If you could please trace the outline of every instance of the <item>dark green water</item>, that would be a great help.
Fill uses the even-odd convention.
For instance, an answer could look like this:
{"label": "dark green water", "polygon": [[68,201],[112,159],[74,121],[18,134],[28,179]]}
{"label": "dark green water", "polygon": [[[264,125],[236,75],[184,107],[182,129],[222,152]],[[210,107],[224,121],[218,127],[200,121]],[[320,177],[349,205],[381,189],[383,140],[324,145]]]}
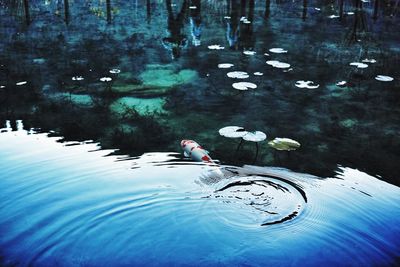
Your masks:
{"label": "dark green water", "polygon": [[[33,127],[45,131],[54,130],[68,140],[83,140],[92,139],[100,142],[103,148],[120,148],[122,152],[137,156],[147,152],[180,151],[180,140],[193,139],[210,151],[210,155],[224,163],[239,165],[252,162],[255,155],[255,145],[248,142],[235,154],[238,140],[221,137],[217,132],[222,127],[234,125],[265,132],[269,141],[277,137],[287,137],[298,141],[302,146],[294,152],[276,151],[264,141],[259,143],[260,149],[256,164],[264,166],[280,166],[324,177],[333,175],[340,165],[355,168],[399,186],[400,154],[400,76],[398,67],[400,60],[399,8],[395,1],[380,1],[375,15],[375,1],[364,2],[359,6],[353,1],[344,1],[342,15],[339,1],[178,1],[174,2],[149,0],[125,1],[110,1],[108,14],[106,1],[69,1],[68,14],[62,1],[29,1],[29,18],[27,22],[23,1],[0,1],[0,121],[22,119],[27,130]],[[235,90],[231,85],[240,80],[227,77],[229,71],[246,71],[250,76],[242,81],[255,83],[258,88],[245,91]],[[314,89],[299,88],[294,85],[300,80],[311,81],[320,86]],[[265,62],[273,60],[291,64],[290,68],[276,68]],[[386,82],[376,80],[377,75],[391,76],[395,80]],[[358,68],[349,64],[365,60],[368,67]],[[283,48],[288,53],[271,53],[270,48]],[[235,65],[229,69],[217,68],[222,62]],[[215,50],[209,49],[209,45],[220,45],[225,49]],[[99,81],[103,77],[113,78],[110,82]],[[335,85],[341,81],[347,81],[345,86]],[[243,51],[255,51],[253,55],[244,54]],[[120,73],[109,73],[113,69],[119,69]],[[253,74],[261,71],[262,77]]]}

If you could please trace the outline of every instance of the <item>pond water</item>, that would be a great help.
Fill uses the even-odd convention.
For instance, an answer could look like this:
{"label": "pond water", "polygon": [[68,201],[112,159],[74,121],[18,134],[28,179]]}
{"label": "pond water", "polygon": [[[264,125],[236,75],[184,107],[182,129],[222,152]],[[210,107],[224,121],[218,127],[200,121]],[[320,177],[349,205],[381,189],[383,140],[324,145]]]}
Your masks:
{"label": "pond water", "polygon": [[[66,1],[56,0],[0,1],[0,160],[1,174],[0,264],[42,266],[159,264],[240,265],[290,264],[373,265],[394,265],[400,258],[399,232],[400,110],[400,63],[399,1],[329,0],[322,1],[184,0],[106,0]],[[217,164],[203,164],[184,158],[180,144],[183,139],[192,139],[204,147]],[[229,133],[220,134],[219,130],[227,126],[237,126],[251,132],[259,131],[266,134],[266,139],[253,144],[257,134],[243,138],[228,138]]]}
{"label": "pond water", "polygon": [[146,153],[139,157],[110,156],[110,150],[102,150],[97,142],[60,142],[61,138],[22,130],[22,122],[18,122],[19,127],[17,131],[5,127],[0,135],[0,167],[2,171],[1,190],[0,246],[3,264],[23,266],[84,266],[181,265],[185,264],[208,265],[241,265],[262,266],[266,264],[281,265],[394,265],[398,255],[400,243],[400,188],[354,169],[341,166],[334,177],[324,179],[279,168],[251,166],[238,167],[198,164],[182,159],[178,153]]}

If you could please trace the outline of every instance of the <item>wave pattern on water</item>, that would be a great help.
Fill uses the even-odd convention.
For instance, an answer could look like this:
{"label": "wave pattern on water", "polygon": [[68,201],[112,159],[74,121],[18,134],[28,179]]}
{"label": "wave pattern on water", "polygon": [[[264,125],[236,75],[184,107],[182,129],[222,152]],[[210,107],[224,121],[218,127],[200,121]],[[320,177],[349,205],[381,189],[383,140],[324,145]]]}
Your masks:
{"label": "wave pattern on water", "polygon": [[262,266],[267,262],[271,264],[344,265],[393,265],[400,252],[400,189],[357,170],[339,166],[336,177],[324,179],[279,168],[252,166],[222,166],[193,163],[183,159],[176,153],[147,153],[140,157],[110,156],[111,150],[102,150],[93,142],[61,143],[58,138],[23,130],[21,121],[17,132],[8,127],[0,129],[0,258],[2,265],[39,266],[114,265],[186,264],[195,262],[199,265],[244,265]]}

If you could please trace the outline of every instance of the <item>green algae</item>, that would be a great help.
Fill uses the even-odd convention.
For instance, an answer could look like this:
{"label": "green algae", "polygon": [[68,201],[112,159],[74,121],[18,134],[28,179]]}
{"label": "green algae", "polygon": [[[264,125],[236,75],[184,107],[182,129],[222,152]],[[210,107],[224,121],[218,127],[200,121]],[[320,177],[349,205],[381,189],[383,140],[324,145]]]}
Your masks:
{"label": "green algae", "polygon": [[110,106],[111,111],[117,114],[124,114],[127,108],[134,108],[139,115],[146,115],[160,113],[165,113],[163,107],[165,103],[165,98],[146,98],[126,97],[122,97],[113,102]]}
{"label": "green algae", "polygon": [[55,93],[48,96],[56,100],[69,100],[73,103],[77,105],[86,106],[90,106],[93,104],[93,100],[91,96],[87,94],[78,94],[60,93]]}
{"label": "green algae", "polygon": [[134,79],[133,75],[125,73],[119,76],[120,82],[113,85],[112,90],[119,93],[128,93],[136,96],[147,97],[161,96],[167,94],[176,87],[193,82],[198,76],[196,71],[188,69],[178,70],[177,67],[171,64],[164,65],[154,64],[148,64],[143,72],[138,75],[138,81]]}

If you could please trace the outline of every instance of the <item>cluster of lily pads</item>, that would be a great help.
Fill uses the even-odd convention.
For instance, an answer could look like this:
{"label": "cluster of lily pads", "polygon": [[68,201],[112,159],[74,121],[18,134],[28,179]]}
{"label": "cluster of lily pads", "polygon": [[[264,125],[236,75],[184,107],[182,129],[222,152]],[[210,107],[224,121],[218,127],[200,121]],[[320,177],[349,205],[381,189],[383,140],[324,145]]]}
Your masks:
{"label": "cluster of lily pads", "polygon": [[[254,161],[256,161],[258,153],[258,142],[261,142],[267,139],[267,135],[261,131],[247,131],[244,127],[236,126],[227,126],[219,129],[219,134],[224,137],[231,138],[242,138],[236,150],[237,152],[244,141],[255,142],[256,146],[256,155]],[[288,138],[281,138],[277,137],[267,143],[269,146],[277,150],[284,151],[292,151],[297,149],[301,146],[300,143],[295,140]]]}
{"label": "cluster of lily pads", "polygon": [[[366,63],[370,63],[373,64],[377,62],[375,59],[365,59],[361,61],[363,62],[352,62],[348,65],[353,66],[354,66],[359,69],[362,69],[367,68],[370,66]],[[390,76],[384,75],[377,75],[375,78],[376,80],[384,82],[389,82],[394,80],[394,78]]]}

